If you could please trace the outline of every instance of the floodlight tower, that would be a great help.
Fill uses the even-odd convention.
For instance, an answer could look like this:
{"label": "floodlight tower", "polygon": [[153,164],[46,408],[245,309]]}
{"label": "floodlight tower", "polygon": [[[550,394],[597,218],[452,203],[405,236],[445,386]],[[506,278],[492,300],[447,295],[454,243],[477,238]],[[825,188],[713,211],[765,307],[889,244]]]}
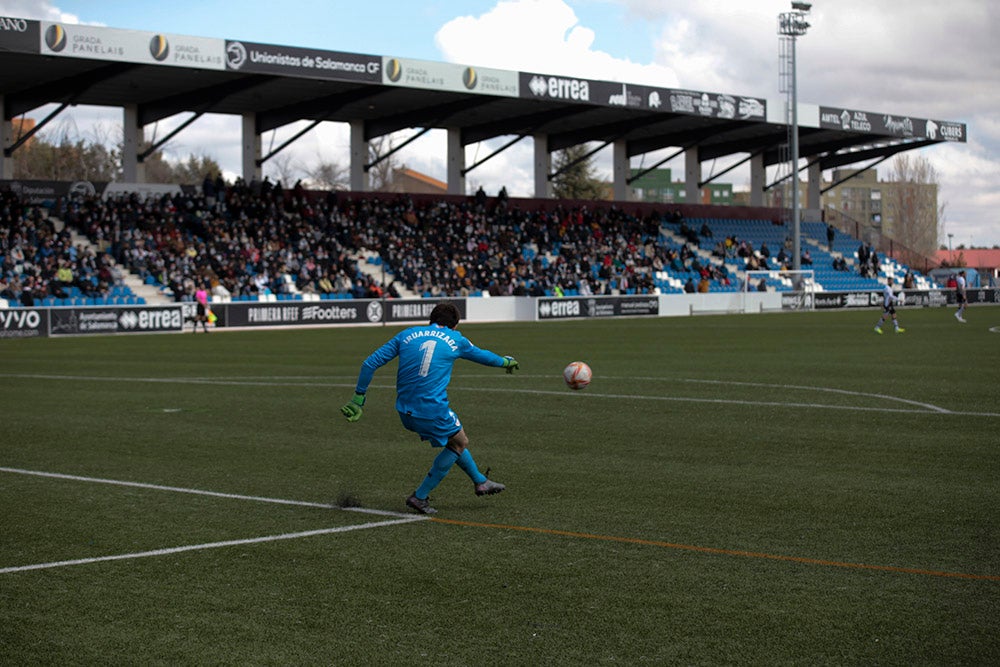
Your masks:
{"label": "floodlight tower", "polygon": [[810,25],[805,19],[812,6],[808,2],[792,1],[792,11],[779,14],[778,21],[778,32],[781,37],[781,51],[780,56],[782,67],[780,77],[788,92],[786,115],[789,127],[789,135],[792,188],[793,256],[793,270],[800,271],[801,255],[798,164],[799,160],[799,135],[798,128],[796,66],[796,37],[804,35]]}

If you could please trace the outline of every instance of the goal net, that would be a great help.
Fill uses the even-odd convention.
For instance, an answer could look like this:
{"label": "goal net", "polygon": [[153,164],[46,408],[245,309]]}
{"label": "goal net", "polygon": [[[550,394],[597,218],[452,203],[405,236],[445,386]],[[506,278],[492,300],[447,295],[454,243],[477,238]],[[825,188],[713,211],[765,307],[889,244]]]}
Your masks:
{"label": "goal net", "polygon": [[742,293],[747,294],[757,291],[779,292],[782,296],[782,309],[799,310],[812,310],[814,306],[814,294],[818,289],[815,280],[815,272],[811,269],[803,270],[756,270],[746,271]]}

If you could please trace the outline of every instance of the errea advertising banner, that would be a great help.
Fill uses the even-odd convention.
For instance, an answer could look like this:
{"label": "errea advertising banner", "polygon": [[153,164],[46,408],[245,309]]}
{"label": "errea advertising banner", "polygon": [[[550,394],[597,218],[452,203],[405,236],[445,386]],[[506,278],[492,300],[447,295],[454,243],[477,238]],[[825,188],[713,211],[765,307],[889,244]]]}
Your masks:
{"label": "errea advertising banner", "polygon": [[935,141],[967,142],[966,125],[958,122],[924,119],[907,116],[820,106],[820,127],[826,129],[895,136],[909,138],[924,138]]}
{"label": "errea advertising banner", "polygon": [[232,40],[225,40],[225,58],[226,68],[231,71],[331,80],[382,83],[382,58],[378,56],[311,49]]}
{"label": "errea advertising banner", "polygon": [[512,97],[519,97],[518,72],[475,67],[456,64],[389,57],[383,58],[382,83],[413,88]]}
{"label": "errea advertising banner", "polygon": [[45,55],[114,61],[220,70],[225,69],[225,41],[218,39],[172,35],[160,33],[134,31],[83,25],[47,22],[41,22],[40,52]]}
{"label": "errea advertising banner", "polygon": [[628,83],[603,81],[521,72],[520,77],[520,94],[521,98],[544,99],[566,102],[573,102],[693,115],[713,118],[762,121],[766,119],[766,99],[760,98],[695,91],[667,89]]}
{"label": "errea advertising banner", "polygon": [[50,325],[49,334],[53,336],[99,334],[174,332],[183,332],[184,321],[182,306],[170,306],[85,307],[75,308],[53,308],[49,310]]}
{"label": "errea advertising banner", "polygon": [[643,316],[659,316],[659,297],[655,295],[642,295],[640,296],[612,296],[538,298],[536,304],[538,320],[585,318]]}
{"label": "errea advertising banner", "polygon": [[20,18],[0,16],[0,51],[34,53],[39,53],[39,43],[40,25],[38,21],[24,19]]}

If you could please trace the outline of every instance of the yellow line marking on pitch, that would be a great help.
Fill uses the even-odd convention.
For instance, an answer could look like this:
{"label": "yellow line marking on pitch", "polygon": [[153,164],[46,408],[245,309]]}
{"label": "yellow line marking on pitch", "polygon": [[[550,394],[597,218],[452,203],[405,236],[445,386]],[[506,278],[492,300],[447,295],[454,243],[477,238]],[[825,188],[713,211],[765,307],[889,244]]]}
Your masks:
{"label": "yellow line marking on pitch", "polygon": [[939,577],[1000,582],[1000,576],[972,574],[892,566],[864,564],[748,551],[688,545],[654,540],[607,535],[601,535],[535,527],[484,523],[432,517],[431,522],[462,526],[508,530],[619,543],[624,543],[703,553],[790,562],[812,565],[862,570],[866,570]]}

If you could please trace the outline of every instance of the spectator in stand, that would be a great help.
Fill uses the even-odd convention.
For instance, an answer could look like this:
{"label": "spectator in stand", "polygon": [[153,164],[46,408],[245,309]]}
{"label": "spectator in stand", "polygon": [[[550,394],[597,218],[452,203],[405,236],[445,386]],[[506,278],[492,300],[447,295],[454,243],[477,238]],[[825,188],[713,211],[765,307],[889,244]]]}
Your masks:
{"label": "spectator in stand", "polygon": [[860,243],[857,253],[859,272],[863,277],[867,277],[869,264],[868,261],[869,258],[868,251],[864,243]]}
{"label": "spectator in stand", "polygon": [[689,277],[686,282],[683,288],[685,293],[691,294],[696,292],[696,288],[693,282],[692,278]]}
{"label": "spectator in stand", "polygon": [[700,236],[707,238],[713,238],[713,233],[707,222],[704,222],[700,230]]}
{"label": "spectator in stand", "polygon": [[710,281],[707,274],[702,274],[698,285],[697,290],[700,293],[708,293],[710,290]]}
{"label": "spectator in stand", "polygon": [[803,253],[801,259],[801,265],[812,265],[813,262],[810,251],[807,248]]}
{"label": "spectator in stand", "polygon": [[507,209],[509,200],[509,196],[507,191],[506,186],[502,186],[497,196],[497,204],[499,209],[503,210]]}
{"label": "spectator in stand", "polygon": [[828,223],[826,232],[828,243],[828,249],[831,253],[833,250],[834,243],[835,237],[835,232],[834,227]]}

